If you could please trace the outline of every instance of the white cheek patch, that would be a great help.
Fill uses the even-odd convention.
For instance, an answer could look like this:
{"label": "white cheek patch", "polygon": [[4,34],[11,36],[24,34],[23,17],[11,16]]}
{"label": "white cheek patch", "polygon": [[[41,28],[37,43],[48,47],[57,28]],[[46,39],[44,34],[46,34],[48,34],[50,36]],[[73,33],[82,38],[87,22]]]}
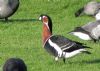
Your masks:
{"label": "white cheek patch", "polygon": [[41,16],[40,18],[39,16],[39,20],[42,20]]}
{"label": "white cheek patch", "polygon": [[80,38],[80,39],[87,40],[91,40],[90,36],[86,34],[79,32],[72,32],[72,34]]}
{"label": "white cheek patch", "polygon": [[46,16],[43,16],[44,19]]}
{"label": "white cheek patch", "polygon": [[[48,21],[46,22],[43,23],[46,24],[48,27]],[[46,16],[43,16],[43,18],[46,18]],[[41,19],[41,18],[40,17],[40,19]]]}

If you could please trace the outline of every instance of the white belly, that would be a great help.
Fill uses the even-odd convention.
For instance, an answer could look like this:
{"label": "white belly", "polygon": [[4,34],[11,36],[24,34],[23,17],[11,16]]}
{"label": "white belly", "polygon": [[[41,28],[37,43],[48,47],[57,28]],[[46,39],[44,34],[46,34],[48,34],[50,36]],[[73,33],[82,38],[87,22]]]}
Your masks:
{"label": "white belly", "polygon": [[69,53],[67,52],[62,52],[65,54],[65,58],[70,58],[74,56],[75,56],[83,51],[87,51],[84,49],[79,49],[74,51],[73,51]]}
{"label": "white belly", "polygon": [[100,12],[98,13],[97,13],[95,17],[97,19],[95,20],[100,20]]}

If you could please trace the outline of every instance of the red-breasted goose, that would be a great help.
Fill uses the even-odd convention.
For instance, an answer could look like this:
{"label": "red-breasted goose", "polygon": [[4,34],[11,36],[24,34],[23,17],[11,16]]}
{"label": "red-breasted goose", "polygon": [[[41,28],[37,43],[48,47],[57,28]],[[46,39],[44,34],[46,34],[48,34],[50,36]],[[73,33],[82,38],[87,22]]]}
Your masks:
{"label": "red-breasted goose", "polygon": [[43,22],[43,35],[42,33],[43,46],[46,50],[54,56],[55,56],[55,60],[58,61],[59,58],[63,58],[64,63],[65,62],[65,58],[69,58],[74,56],[78,54],[83,52],[89,54],[91,53],[84,49],[85,48],[89,48],[81,43],[77,42],[76,42],[64,37],[65,36],[57,35],[52,35],[52,21],[50,17],[46,15],[41,15],[39,19],[40,20]]}
{"label": "red-breasted goose", "polygon": [[0,0],[0,19],[5,19],[7,22],[8,18],[9,17],[15,13],[19,6],[19,0]]}
{"label": "red-breasted goose", "polygon": [[90,15],[91,16],[95,16],[95,15],[100,9],[100,2],[92,1],[90,2],[89,2],[83,7],[79,9],[79,10],[75,12],[75,16],[77,17],[83,14]]}
{"label": "red-breasted goose", "polygon": [[27,71],[27,68],[23,60],[19,58],[9,58],[5,63],[3,67],[3,71]]}
{"label": "red-breasted goose", "polygon": [[84,25],[80,27],[77,27],[72,31],[69,33],[72,34],[80,38],[80,39],[87,40],[94,40],[94,42],[98,41],[100,38],[100,20],[96,20],[98,21],[87,23],[89,24]]}

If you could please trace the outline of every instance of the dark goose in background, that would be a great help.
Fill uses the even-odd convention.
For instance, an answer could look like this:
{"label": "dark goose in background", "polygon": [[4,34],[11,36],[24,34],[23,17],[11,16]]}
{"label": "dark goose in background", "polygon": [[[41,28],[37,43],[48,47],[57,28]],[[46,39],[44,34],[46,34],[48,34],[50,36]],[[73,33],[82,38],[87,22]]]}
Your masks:
{"label": "dark goose in background", "polygon": [[9,58],[5,63],[3,67],[3,71],[27,71],[27,68],[23,60],[19,58]]}
{"label": "dark goose in background", "polygon": [[90,2],[89,2],[83,7],[79,9],[75,12],[75,16],[77,17],[83,14],[93,16],[97,13],[98,13],[98,12],[100,9],[100,2],[92,1]]}
{"label": "dark goose in background", "polygon": [[3,19],[8,20],[8,17],[12,16],[16,11],[18,9],[19,5],[19,0],[0,0],[0,19]]}
{"label": "dark goose in background", "polygon": [[77,27],[72,31],[69,33],[72,34],[80,38],[80,39],[87,40],[94,40],[95,43],[96,41],[100,40],[100,20],[95,20],[97,21],[91,22],[89,23],[80,27]]}

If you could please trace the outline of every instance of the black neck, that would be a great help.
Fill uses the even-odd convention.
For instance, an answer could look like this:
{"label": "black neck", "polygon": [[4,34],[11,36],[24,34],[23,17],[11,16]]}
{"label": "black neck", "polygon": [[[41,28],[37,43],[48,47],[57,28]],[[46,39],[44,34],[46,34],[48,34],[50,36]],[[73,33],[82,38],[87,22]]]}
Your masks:
{"label": "black neck", "polygon": [[50,30],[51,34],[52,32],[52,21],[50,17],[48,16],[47,15],[48,19],[48,26]]}

